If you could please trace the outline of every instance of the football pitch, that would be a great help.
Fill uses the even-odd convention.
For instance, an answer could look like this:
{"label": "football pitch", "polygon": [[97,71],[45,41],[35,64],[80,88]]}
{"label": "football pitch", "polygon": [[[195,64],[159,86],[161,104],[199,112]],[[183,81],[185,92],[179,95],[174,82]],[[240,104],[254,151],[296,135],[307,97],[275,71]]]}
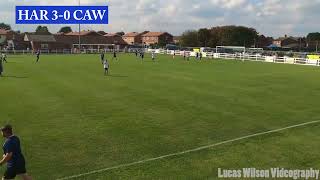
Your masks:
{"label": "football pitch", "polygon": [[[177,57],[173,60],[171,56],[157,55],[156,62],[152,61],[149,54],[143,62],[132,54],[119,54],[119,61],[111,60],[111,54],[107,54],[111,67],[110,76],[103,76],[103,68],[98,55],[42,55],[39,63],[35,64],[35,56],[8,56],[8,64],[4,63],[5,76],[0,78],[0,123],[13,125],[14,131],[21,139],[23,152],[26,157],[28,172],[37,180],[74,179],[88,180],[125,179],[218,179],[218,168],[229,169],[236,169],[256,167],[262,169],[276,168],[299,169],[320,168],[320,123],[315,123],[243,139],[173,156],[165,156],[260,133],[320,120],[320,85],[319,81],[320,69],[315,67],[255,62],[245,62],[230,60],[222,60],[184,61],[182,57]],[[0,173],[4,172],[4,167],[0,167]],[[162,159],[147,160],[164,156]]]}

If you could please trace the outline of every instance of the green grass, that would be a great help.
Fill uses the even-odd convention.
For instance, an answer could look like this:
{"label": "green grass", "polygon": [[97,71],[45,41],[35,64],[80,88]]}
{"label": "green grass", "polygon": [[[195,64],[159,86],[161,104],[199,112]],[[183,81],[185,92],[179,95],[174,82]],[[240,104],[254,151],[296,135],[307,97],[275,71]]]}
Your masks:
{"label": "green grass", "polygon": [[[0,124],[10,123],[15,127],[15,132],[21,139],[30,174],[37,180],[53,179],[160,156],[256,133],[320,119],[319,109],[320,103],[320,84],[318,80],[320,69],[316,67],[300,66],[268,63],[219,60],[198,62],[194,61],[186,62],[179,58],[173,60],[168,56],[158,56],[155,63],[149,57],[143,63],[132,55],[120,55],[120,61],[111,61],[111,76],[103,76],[103,68],[97,55],[66,55],[48,56],[42,55],[40,63],[34,64],[35,57],[27,56],[14,56],[8,59],[9,63],[5,64],[5,77],[0,78]],[[231,169],[247,167],[266,168],[276,167],[295,168],[320,168],[319,158],[320,138],[319,125],[317,124],[244,140],[197,152],[86,176],[81,179],[217,179],[217,168]]]}

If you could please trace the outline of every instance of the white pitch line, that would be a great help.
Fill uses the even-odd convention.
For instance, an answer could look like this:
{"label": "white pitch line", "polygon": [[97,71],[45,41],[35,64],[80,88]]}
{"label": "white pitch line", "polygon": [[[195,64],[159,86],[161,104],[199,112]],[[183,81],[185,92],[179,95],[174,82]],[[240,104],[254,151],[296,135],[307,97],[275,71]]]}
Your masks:
{"label": "white pitch line", "polygon": [[259,136],[269,134],[286,130],[299,127],[308,125],[313,124],[320,123],[320,120],[316,121],[313,121],[295,125],[282,128],[268,131],[254,134],[237,138],[220,142],[218,143],[208,145],[199,147],[197,148],[179,152],[161,156],[153,158],[143,160],[125,164],[123,164],[111,167],[105,168],[84,173],[56,179],[57,180],[67,180],[81,177],[85,176],[99,173],[115,169],[132,166],[134,165],[141,164],[148,162],[166,158],[182,155],[188,153],[194,152],[202,150],[207,149],[221,145],[250,138]]}

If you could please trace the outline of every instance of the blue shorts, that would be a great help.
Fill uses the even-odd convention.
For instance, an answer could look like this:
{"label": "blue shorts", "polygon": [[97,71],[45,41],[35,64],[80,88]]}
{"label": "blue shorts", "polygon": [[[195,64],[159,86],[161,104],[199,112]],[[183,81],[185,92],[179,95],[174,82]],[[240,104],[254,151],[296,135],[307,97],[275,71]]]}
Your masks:
{"label": "blue shorts", "polygon": [[7,168],[4,174],[3,178],[6,179],[13,179],[18,175],[22,174],[26,174],[26,170],[25,166],[20,166],[22,167],[7,167]]}

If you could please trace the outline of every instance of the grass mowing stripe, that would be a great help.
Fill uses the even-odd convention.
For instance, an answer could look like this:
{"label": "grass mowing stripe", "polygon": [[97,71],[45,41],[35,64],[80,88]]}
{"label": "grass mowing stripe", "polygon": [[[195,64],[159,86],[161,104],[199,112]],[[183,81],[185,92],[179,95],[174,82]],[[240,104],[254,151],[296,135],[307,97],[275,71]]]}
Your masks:
{"label": "grass mowing stripe", "polygon": [[207,149],[221,145],[234,142],[259,136],[278,132],[286,130],[304,126],[312,124],[320,123],[320,120],[316,120],[318,121],[313,121],[299,124],[277,129],[263,132],[245,136],[229,140],[224,141],[217,143],[204,146],[188,150],[170,154],[157,157],[143,160],[125,164],[123,164],[111,167],[98,170],[91,171],[86,173],[75,175],[57,179],[55,180],[67,180],[81,177],[89,175],[103,172],[115,169],[132,166],[138,164],[142,164],[148,162],[166,158],[171,157],[182,155],[188,153],[199,151],[206,149]]}

